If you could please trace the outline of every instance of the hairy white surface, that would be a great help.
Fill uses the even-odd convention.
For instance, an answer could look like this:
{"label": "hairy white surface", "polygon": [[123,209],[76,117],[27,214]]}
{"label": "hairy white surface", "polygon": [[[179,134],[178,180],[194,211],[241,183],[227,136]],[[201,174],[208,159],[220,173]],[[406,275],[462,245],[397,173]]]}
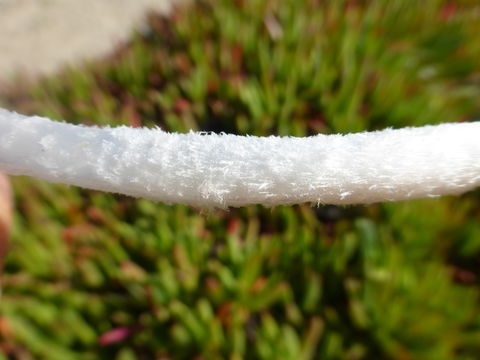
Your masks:
{"label": "hairy white surface", "polygon": [[75,185],[92,189],[125,194],[170,203],[181,203],[205,207],[223,207],[253,204],[277,205],[309,202],[327,204],[351,204],[395,201],[462,193],[480,185],[480,122],[449,124],[343,135],[318,135],[304,138],[286,137],[260,137],[197,133],[179,134],[153,129],[120,127],[112,128],[85,127],[56,122],[40,117],[27,117],[0,109],[0,170],[13,175],[28,175],[53,182]]}

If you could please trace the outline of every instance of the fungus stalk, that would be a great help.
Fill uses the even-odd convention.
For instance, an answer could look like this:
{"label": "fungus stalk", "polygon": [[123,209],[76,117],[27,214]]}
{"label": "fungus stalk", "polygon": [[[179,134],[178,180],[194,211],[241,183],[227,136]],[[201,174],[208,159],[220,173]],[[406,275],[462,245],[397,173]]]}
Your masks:
{"label": "fungus stalk", "polygon": [[168,133],[159,129],[131,128],[123,126],[112,128],[77,126],[36,116],[28,117],[0,109],[0,170],[11,175],[26,175],[57,183],[62,183],[169,203],[180,203],[203,207],[238,207],[251,204],[263,204],[269,206],[310,202],[320,204],[363,204],[387,201],[396,201],[463,193],[480,185],[480,122],[458,123],[341,135],[319,135],[308,137],[261,137],[192,132],[184,134]]}

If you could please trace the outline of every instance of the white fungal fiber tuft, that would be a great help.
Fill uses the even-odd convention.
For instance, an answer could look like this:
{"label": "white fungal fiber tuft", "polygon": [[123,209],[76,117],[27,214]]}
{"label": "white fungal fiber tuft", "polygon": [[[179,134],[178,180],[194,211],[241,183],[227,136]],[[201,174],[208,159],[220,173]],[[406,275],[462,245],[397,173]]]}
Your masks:
{"label": "white fungal fiber tuft", "polygon": [[251,204],[277,205],[310,202],[322,204],[352,204],[395,201],[462,193],[480,185],[480,122],[448,124],[342,135],[318,135],[304,138],[286,137],[262,137],[193,133],[183,134],[167,133],[159,129],[131,128],[126,127],[106,128],[76,126],[39,117],[28,117],[0,109],[0,171],[15,175],[28,175],[53,182],[75,185],[87,188],[124,194],[169,203],[181,203],[204,207],[236,207]]}

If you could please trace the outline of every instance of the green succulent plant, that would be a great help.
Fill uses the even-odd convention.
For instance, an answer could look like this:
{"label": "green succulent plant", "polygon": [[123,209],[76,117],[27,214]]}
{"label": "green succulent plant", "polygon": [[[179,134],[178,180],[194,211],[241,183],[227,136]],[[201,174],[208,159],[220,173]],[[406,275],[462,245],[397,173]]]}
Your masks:
{"label": "green succulent plant", "polygon": [[[252,207],[207,213],[181,206],[170,206],[16,177],[13,181],[16,207],[11,248],[6,261],[0,310],[0,359],[245,359],[476,359],[480,350],[479,274],[480,237],[480,199],[478,191],[459,197],[343,208],[330,206]],[[3,105],[27,113],[35,113],[75,123],[107,125],[158,126],[170,131],[204,130],[257,135],[304,135],[473,120],[480,115],[478,8],[476,1],[402,0],[376,1],[221,0],[197,1],[165,18],[151,14],[148,32],[136,35],[109,57],[34,83],[3,90]]]}

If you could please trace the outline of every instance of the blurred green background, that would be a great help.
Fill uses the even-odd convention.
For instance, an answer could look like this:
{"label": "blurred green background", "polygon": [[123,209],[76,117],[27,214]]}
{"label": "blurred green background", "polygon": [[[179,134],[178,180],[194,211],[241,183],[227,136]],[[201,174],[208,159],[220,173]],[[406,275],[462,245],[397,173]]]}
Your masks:
{"label": "blurred green background", "polygon": [[[480,359],[480,190],[459,197],[348,207],[302,205],[269,209],[259,206],[204,213],[184,206],[172,206],[23,178],[14,178],[16,208],[12,244],[6,262],[0,310],[0,359],[351,359]],[[166,18],[150,15],[147,30],[105,58],[32,84],[21,83],[2,91],[2,105],[24,113],[39,114],[74,123],[159,127],[185,133],[188,129],[259,135],[310,135],[473,120],[480,118],[480,8],[478,1],[408,0],[345,1],[275,0],[198,1]]]}

